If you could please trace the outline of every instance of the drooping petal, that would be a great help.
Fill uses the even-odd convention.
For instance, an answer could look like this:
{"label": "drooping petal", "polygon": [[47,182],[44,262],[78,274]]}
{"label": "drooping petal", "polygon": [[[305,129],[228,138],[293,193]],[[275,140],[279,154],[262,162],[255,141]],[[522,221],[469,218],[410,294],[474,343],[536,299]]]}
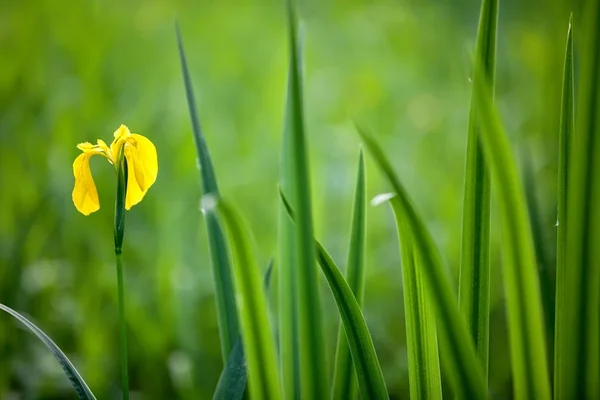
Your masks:
{"label": "drooping petal", "polygon": [[131,134],[131,138],[136,142],[135,146],[138,152],[139,158],[143,164],[144,178],[146,189],[150,187],[156,180],[158,172],[158,167],[157,152],[153,143],[147,138],[138,134]]}
{"label": "drooping petal", "polygon": [[[141,189],[135,177],[135,164],[127,162],[128,169],[127,184],[127,189],[125,202],[125,206],[126,210],[130,210],[130,208],[140,202],[143,198],[147,190],[145,191]],[[126,154],[128,153],[127,147],[125,150]]]}
{"label": "drooping petal", "polygon": [[89,160],[96,152],[90,151],[79,155],[75,160],[73,164],[73,170],[75,179],[75,183],[72,195],[73,202],[78,211],[87,216],[91,213],[97,211],[100,207],[97,190],[92,176],[89,164]]}
{"label": "drooping petal", "polygon": [[145,182],[144,166],[141,159],[137,148],[132,145],[127,144],[124,150],[126,160],[128,164],[128,168],[133,169],[135,178],[140,189],[145,192],[148,188]]}

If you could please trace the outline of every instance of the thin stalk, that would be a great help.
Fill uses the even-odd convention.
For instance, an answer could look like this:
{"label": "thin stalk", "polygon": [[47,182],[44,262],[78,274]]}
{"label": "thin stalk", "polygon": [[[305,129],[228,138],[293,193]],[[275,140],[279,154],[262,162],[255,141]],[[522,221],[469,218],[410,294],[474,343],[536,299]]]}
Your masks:
{"label": "thin stalk", "polygon": [[121,372],[123,396],[123,400],[129,400],[128,368],[127,345],[126,325],[124,299],[124,289],[122,267],[122,254],[118,253],[116,256],[118,291],[119,308],[120,330],[121,363]]}
{"label": "thin stalk", "polygon": [[124,288],[122,266],[122,246],[124,233],[125,209],[125,199],[127,188],[127,161],[123,158],[122,149],[120,158],[124,160],[117,168],[117,192],[115,204],[115,224],[114,235],[117,275],[120,331],[121,372],[123,396],[123,400],[129,400],[128,363],[127,350],[126,321],[124,299]]}

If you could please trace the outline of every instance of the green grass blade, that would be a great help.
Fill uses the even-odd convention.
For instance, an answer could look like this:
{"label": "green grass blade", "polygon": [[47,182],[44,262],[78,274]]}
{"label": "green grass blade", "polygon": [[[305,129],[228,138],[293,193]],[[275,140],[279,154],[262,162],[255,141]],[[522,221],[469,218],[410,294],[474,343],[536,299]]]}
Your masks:
{"label": "green grass blade", "polygon": [[[213,400],[241,400],[244,396],[246,390],[247,372],[246,360],[241,336],[238,336],[227,362],[222,372],[213,395]],[[265,291],[268,292],[273,265],[272,258],[267,268],[264,279],[264,283]]]}
{"label": "green grass blade", "polygon": [[475,95],[474,101],[478,101],[479,119],[481,126],[481,139],[487,161],[492,173],[500,207],[504,245],[503,261],[504,267],[504,284],[506,295],[514,395],[516,399],[549,399],[551,395],[549,381],[542,306],[533,241],[523,188],[520,182],[515,161],[508,139],[492,102],[490,89],[480,71],[481,66],[477,66],[476,73],[480,79],[474,79]]}
{"label": "green grass blade", "polygon": [[213,213],[217,211],[227,226],[231,242],[236,266],[233,270],[237,289],[237,303],[239,311],[241,324],[241,335],[247,362],[249,391],[253,399],[282,399],[281,394],[275,343],[269,322],[266,294],[261,283],[259,269],[251,249],[249,232],[243,224],[239,215],[225,200],[216,198],[212,195],[205,195],[202,202],[205,213]]}
{"label": "green grass blade", "polygon": [[[365,248],[366,214],[365,171],[363,152],[361,148],[359,155],[359,159],[354,201],[350,243],[346,275],[346,280],[356,299],[358,305],[362,306],[364,296],[365,270]],[[340,326],[338,333],[334,379],[333,399],[340,400],[357,399],[357,383],[354,369],[345,333],[344,327]]]}
{"label": "green grass blade", "polygon": [[579,84],[575,132],[569,144],[567,198],[566,211],[567,247],[565,264],[560,276],[562,286],[558,317],[557,344],[559,366],[556,379],[556,398],[600,398],[600,339],[600,325],[598,307],[600,303],[600,247],[597,242],[600,235],[600,129],[600,5],[598,1],[590,0],[583,2],[582,15],[584,23],[580,43],[578,80]]}
{"label": "green grass blade", "polygon": [[295,248],[298,321],[299,335],[298,339],[300,360],[300,381],[302,398],[323,399],[329,395],[329,386],[327,382],[327,370],[325,354],[321,305],[319,291],[317,266],[315,264],[315,251],[313,241],[313,224],[312,220],[308,154],[304,128],[303,101],[300,57],[297,32],[297,21],[292,4],[288,3],[289,46],[290,52],[289,97],[291,102],[290,107],[290,140],[292,168],[293,203],[297,210],[297,224],[295,224]]}
{"label": "green grass blade", "polygon": [[[278,233],[279,249],[279,316],[280,362],[284,398],[292,400],[300,400],[299,329],[299,319],[297,301],[296,267],[297,263],[295,255],[296,242],[295,227],[288,217],[284,206],[280,204],[279,209]],[[288,85],[286,99],[286,108],[281,151],[279,183],[282,189],[291,196],[295,196],[291,139],[293,122],[292,117],[294,103],[291,78],[291,64],[288,79]],[[297,52],[302,54],[301,47]],[[301,41],[297,46],[301,46]]]}
{"label": "green grass blade", "polygon": [[80,399],[90,399],[95,400],[95,397],[84,380],[71,362],[58,346],[39,328],[33,323],[16,311],[5,305],[0,303],[0,310],[4,311],[13,317],[26,327],[33,334],[48,348],[59,363],[77,394]]}
{"label": "green grass blade", "polygon": [[412,399],[442,399],[442,391],[437,337],[435,322],[435,316],[433,312],[429,294],[424,280],[422,268],[420,268],[418,257],[412,242],[411,231],[401,217],[403,214],[401,202],[392,194],[384,194],[375,198],[373,203],[377,204],[384,200],[389,200],[393,210],[396,221],[401,249],[403,285],[407,340],[410,394]]}
{"label": "green grass blade", "polygon": [[572,328],[569,324],[569,306],[567,302],[565,279],[567,272],[567,237],[566,233],[567,223],[566,215],[567,211],[567,198],[568,164],[570,145],[574,130],[574,83],[572,14],[568,26],[563,77],[561,115],[559,137],[559,148],[557,216],[556,279],[555,327],[554,368],[554,398],[558,399],[563,398],[568,394],[564,390],[570,385],[562,380],[567,378],[569,373],[563,369],[568,366],[570,354],[563,352],[569,348],[569,343],[563,343],[564,339],[571,340],[568,333]]}
{"label": "green grass blade", "polygon": [[[206,222],[215,291],[215,300],[217,307],[217,314],[220,338],[222,358],[225,363],[239,334],[239,325],[235,300],[235,290],[233,283],[229,253],[220,222],[214,214],[206,215]],[[179,28],[177,27],[176,31],[180,58],[194,137],[201,173],[201,186],[204,194],[213,194],[218,196],[219,192],[214,171],[205,139],[202,132],[196,110],[196,105],[190,76]]]}
{"label": "green grass blade", "polygon": [[456,298],[445,272],[440,255],[424,223],[413,207],[408,196],[379,145],[366,131],[358,128],[359,133],[376,162],[396,193],[398,201],[398,216],[411,232],[414,249],[420,264],[425,284],[428,290],[436,317],[437,329],[442,359],[455,395],[459,398],[466,398],[483,399],[488,397],[483,374],[476,355],[475,348],[471,340],[463,340],[470,335],[456,304]]}
{"label": "green grass blade", "polygon": [[[486,380],[487,380],[489,360],[489,341],[490,265],[489,259],[490,251],[490,174],[484,158],[479,138],[479,126],[475,117],[477,103],[472,101],[470,115],[466,160],[462,228],[462,243],[458,299],[460,311],[467,322]],[[494,82],[498,8],[498,0],[482,0],[475,57],[485,66],[485,72],[490,82]]]}
{"label": "green grass blade", "polygon": [[[333,295],[341,317],[357,377],[361,398],[378,400],[389,399],[389,397],[381,369],[375,350],[369,330],[359,305],[350,287],[344,278],[341,272],[324,248],[318,241],[314,240],[314,246],[316,246],[317,259],[322,271],[326,278]],[[280,196],[291,219],[296,220],[294,211],[282,192],[280,190]]]}

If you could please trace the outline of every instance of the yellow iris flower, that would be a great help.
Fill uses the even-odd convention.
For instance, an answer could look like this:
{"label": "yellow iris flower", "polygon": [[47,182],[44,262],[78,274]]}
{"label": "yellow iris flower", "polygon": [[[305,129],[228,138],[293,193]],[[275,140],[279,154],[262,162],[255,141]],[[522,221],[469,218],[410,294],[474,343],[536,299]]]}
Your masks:
{"label": "yellow iris flower", "polygon": [[125,204],[126,211],[142,200],[147,191],[155,181],[158,173],[158,165],[156,148],[149,139],[141,135],[131,133],[125,125],[121,125],[114,133],[114,139],[109,148],[103,140],[98,140],[96,145],[86,142],[76,145],[83,153],[76,158],[73,165],[75,184],[72,196],[76,209],[86,216],[100,208],[97,190],[90,170],[89,161],[93,155],[102,155],[117,168],[125,158],[127,162],[128,171]]}

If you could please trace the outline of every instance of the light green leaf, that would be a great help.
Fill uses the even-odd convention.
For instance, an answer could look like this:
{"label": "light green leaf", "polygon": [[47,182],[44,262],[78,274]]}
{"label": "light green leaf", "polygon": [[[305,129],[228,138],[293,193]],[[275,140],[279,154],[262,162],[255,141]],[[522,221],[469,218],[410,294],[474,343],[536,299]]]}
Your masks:
{"label": "light green leaf", "polygon": [[430,295],[431,303],[435,312],[438,337],[440,341],[440,348],[442,359],[455,395],[459,398],[483,399],[488,397],[483,374],[472,341],[463,339],[469,337],[469,333],[456,304],[456,298],[445,272],[440,255],[424,223],[413,207],[408,196],[379,145],[365,130],[357,128],[368,149],[373,156],[380,169],[394,190],[398,200],[397,218],[401,219],[411,233],[413,246],[421,267],[425,285]]}
{"label": "light green leaf", "polygon": [[[238,336],[227,362],[220,376],[217,386],[213,395],[213,400],[241,400],[246,392],[247,372],[247,365],[241,336]],[[273,260],[271,259],[265,273],[264,282],[265,291],[268,292],[271,274],[273,267]]]}
{"label": "light green leaf", "polygon": [[[566,210],[566,256],[563,266],[557,274],[558,283],[557,316],[557,351],[556,398],[576,398],[589,399],[600,398],[600,314],[597,309],[600,302],[600,129],[600,1],[589,0],[584,2],[581,11],[583,29],[577,47],[580,51],[577,55],[579,60],[577,112],[574,132],[563,152],[568,152],[567,171],[562,171],[568,175]],[[568,130],[569,119],[563,122],[563,130]],[[573,111],[563,106],[563,115]]]}
{"label": "light green leaf", "polygon": [[[363,399],[388,400],[389,397],[381,369],[367,325],[358,303],[350,287],[337,266],[323,247],[318,241],[314,240],[317,252],[317,259],[322,271],[326,278],[335,300],[343,323],[349,347],[356,373],[361,396]],[[292,220],[297,220],[294,211],[282,192],[280,190],[280,196],[288,214]]]}
{"label": "light green leaf", "polygon": [[[364,296],[365,272],[365,244],[366,218],[365,169],[362,148],[359,153],[359,159],[354,201],[350,243],[346,273],[346,280],[356,299],[358,305],[362,306]],[[356,399],[357,395],[357,383],[345,333],[343,325],[339,329],[337,342],[336,359],[334,374],[334,380],[333,399],[341,400]]]}
{"label": "light green leaf", "polygon": [[492,102],[490,89],[478,65],[475,72],[478,78],[474,80],[475,99],[478,103],[479,114],[478,119],[481,126],[481,139],[486,159],[491,170],[501,212],[503,239],[504,284],[506,295],[514,393],[515,399],[550,399],[550,393],[542,306],[533,241],[523,188],[520,182],[515,161],[508,139]]}
{"label": "light green leaf", "polygon": [[77,394],[80,399],[95,400],[95,397],[84,380],[69,359],[55,343],[39,328],[33,323],[16,311],[5,305],[0,303],[0,310],[4,311],[16,319],[28,329],[32,333],[48,348],[59,363]]}
{"label": "light green leaf", "polygon": [[260,272],[250,245],[250,234],[236,211],[223,199],[219,199],[211,195],[205,195],[202,200],[203,208],[206,213],[213,213],[217,211],[227,226],[235,260],[234,274],[237,291],[237,303],[241,324],[241,335],[247,362],[249,391],[253,399],[264,399],[273,400],[282,399],[276,355],[276,348],[275,343],[269,322],[266,295],[260,280]]}
{"label": "light green leaf", "polygon": [[374,198],[374,205],[389,200],[394,212],[401,249],[402,263],[402,271],[407,341],[410,391],[411,399],[442,399],[441,377],[435,319],[430,298],[420,265],[418,254],[415,250],[410,229],[400,216],[403,212],[401,204],[393,194],[384,194]]}

